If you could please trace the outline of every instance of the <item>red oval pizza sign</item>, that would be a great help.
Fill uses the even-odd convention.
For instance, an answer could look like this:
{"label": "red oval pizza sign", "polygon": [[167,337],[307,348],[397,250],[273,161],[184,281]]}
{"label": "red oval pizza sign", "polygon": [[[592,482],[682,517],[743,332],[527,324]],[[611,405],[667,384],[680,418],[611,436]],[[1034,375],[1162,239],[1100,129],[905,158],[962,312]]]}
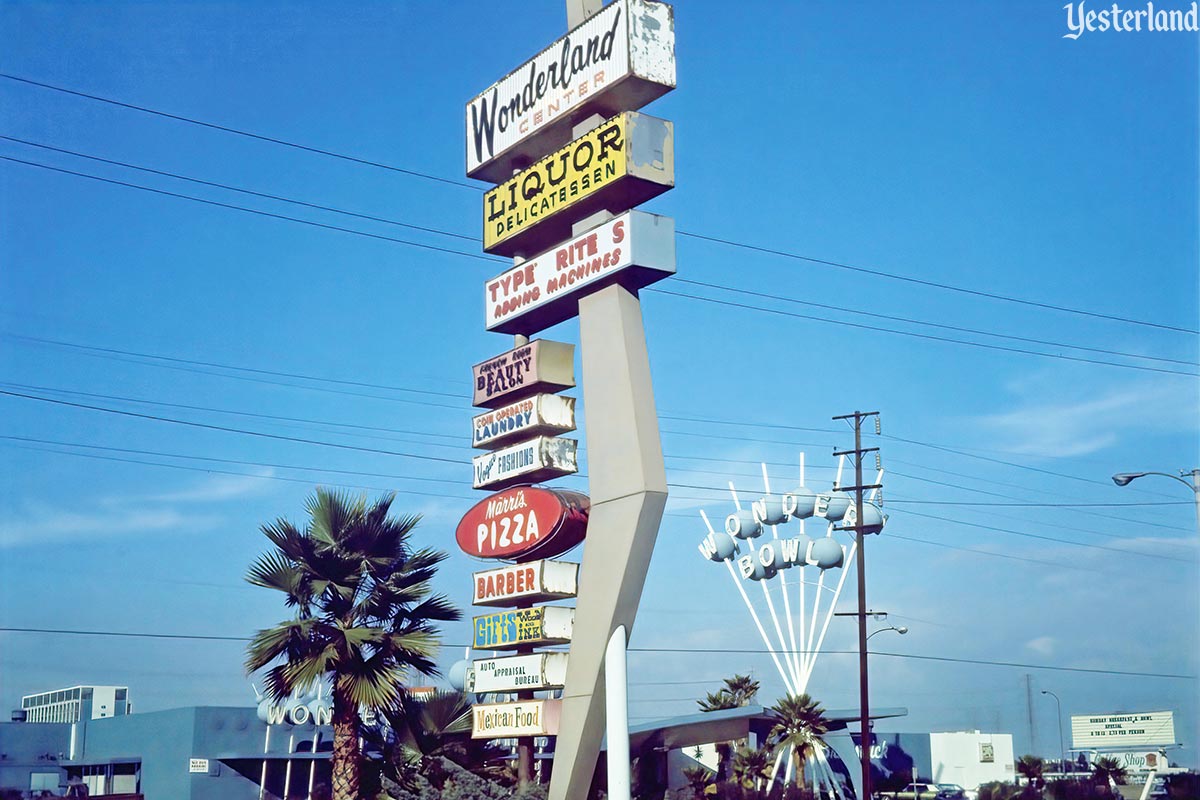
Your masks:
{"label": "red oval pizza sign", "polygon": [[560,555],[581,542],[585,536],[590,502],[587,496],[577,492],[529,487],[514,487],[491,495],[471,508],[456,527],[456,539],[460,549],[472,556],[521,561],[549,558]]}

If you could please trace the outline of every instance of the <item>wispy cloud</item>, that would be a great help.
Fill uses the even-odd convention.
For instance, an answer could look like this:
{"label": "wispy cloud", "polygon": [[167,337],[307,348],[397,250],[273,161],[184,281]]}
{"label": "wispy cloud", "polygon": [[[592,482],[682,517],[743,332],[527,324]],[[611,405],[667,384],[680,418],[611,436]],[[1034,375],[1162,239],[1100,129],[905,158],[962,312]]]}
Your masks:
{"label": "wispy cloud", "polygon": [[1052,656],[1056,650],[1056,641],[1053,637],[1047,636],[1042,636],[1033,639],[1025,643],[1025,648],[1041,656]]}
{"label": "wispy cloud", "polygon": [[160,503],[207,503],[239,498],[262,493],[269,490],[272,485],[270,479],[274,474],[274,470],[264,470],[254,475],[236,476],[214,475],[193,486],[171,491],[144,495],[124,495],[105,498],[102,503],[109,506],[123,506],[131,504]]}
{"label": "wispy cloud", "polygon": [[118,511],[106,509],[68,510],[35,508],[8,520],[0,521],[0,548],[116,537],[160,531],[187,531],[208,527],[215,521],[213,517],[182,513],[171,508]]}
{"label": "wispy cloud", "polygon": [[1010,385],[1009,411],[979,417],[977,422],[1003,449],[1017,454],[1032,455],[1079,456],[1093,453],[1115,444],[1131,434],[1148,431],[1195,431],[1198,425],[1195,390],[1187,379],[1144,379],[1116,386],[1098,388],[1058,375],[1040,373]]}

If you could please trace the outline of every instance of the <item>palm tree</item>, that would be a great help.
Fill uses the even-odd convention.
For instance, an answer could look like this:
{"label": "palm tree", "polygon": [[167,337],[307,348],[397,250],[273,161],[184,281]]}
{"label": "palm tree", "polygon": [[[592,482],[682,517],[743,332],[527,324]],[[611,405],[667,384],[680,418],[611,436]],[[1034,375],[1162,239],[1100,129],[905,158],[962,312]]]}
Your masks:
{"label": "palm tree", "polygon": [[683,775],[693,796],[693,800],[702,800],[705,798],[707,789],[711,784],[713,777],[713,773],[701,764],[693,767],[685,767],[682,772]]}
{"label": "palm tree", "polygon": [[1040,795],[1045,783],[1043,776],[1045,765],[1044,759],[1031,755],[1023,755],[1018,761],[1016,765],[1017,772],[1026,778],[1030,787]]}
{"label": "palm tree", "polygon": [[245,667],[248,673],[268,667],[264,681],[268,693],[278,701],[327,680],[332,685],[334,742],[332,757],[333,800],[358,800],[361,781],[360,708],[381,712],[400,700],[402,682],[410,671],[434,675],[437,638],[433,622],[459,619],[460,614],[443,595],[433,595],[429,583],[446,554],[428,549],[413,550],[408,540],[420,517],[389,517],[394,495],[388,494],[369,505],[365,496],[356,498],[319,488],[304,504],[309,517],[303,531],[282,518],[260,527],[274,547],[255,561],[247,575],[249,583],[283,592],[286,606],[295,609],[295,617],[257,632],[248,646]]}
{"label": "palm tree", "polygon": [[770,751],[760,748],[740,747],[733,757],[732,762],[732,776],[734,781],[743,789],[753,791],[756,797],[761,790],[765,780],[769,777],[772,764]]}
{"label": "palm tree", "polygon": [[804,787],[805,764],[808,758],[824,751],[825,746],[820,737],[828,731],[829,724],[824,715],[824,710],[807,692],[797,696],[785,696],[768,710],[778,720],[768,735],[774,740],[777,747],[788,749],[796,766],[796,784],[799,789]]}
{"label": "palm tree", "polygon": [[760,683],[749,676],[736,674],[731,678],[724,678],[725,686],[724,690],[730,697],[737,707],[743,707],[753,703],[760,688]]}
{"label": "palm tree", "polygon": [[[725,687],[714,693],[707,693],[705,699],[697,701],[699,707],[702,712],[710,712],[735,708],[739,707],[735,698]],[[729,775],[729,765],[732,749],[732,743],[728,741],[715,743],[718,760],[715,780],[718,785],[723,783]]]}
{"label": "palm tree", "polygon": [[1092,781],[1096,784],[1103,784],[1106,788],[1112,784],[1124,784],[1127,776],[1127,770],[1113,757],[1099,757],[1093,763]]}

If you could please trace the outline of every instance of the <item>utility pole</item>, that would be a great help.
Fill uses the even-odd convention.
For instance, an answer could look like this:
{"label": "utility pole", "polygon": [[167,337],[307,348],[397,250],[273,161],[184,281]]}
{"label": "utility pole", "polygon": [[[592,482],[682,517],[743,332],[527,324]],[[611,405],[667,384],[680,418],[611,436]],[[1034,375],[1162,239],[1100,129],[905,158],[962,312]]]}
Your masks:
{"label": "utility pole", "polygon": [[878,412],[862,412],[856,411],[852,414],[837,416],[833,420],[853,420],[855,443],[854,450],[834,451],[833,456],[853,455],[855,468],[855,481],[852,487],[834,487],[839,491],[853,491],[855,498],[855,524],[851,526],[841,526],[841,530],[854,530],[857,550],[858,617],[858,636],[859,654],[861,743],[860,747],[862,800],[871,800],[871,782],[870,763],[871,741],[869,707],[867,642],[867,620],[864,535],[863,531],[864,509],[864,490],[882,488],[877,483],[869,486],[863,484],[863,454],[870,452],[877,452],[879,448],[862,448],[862,424],[864,419],[873,416],[878,419]]}

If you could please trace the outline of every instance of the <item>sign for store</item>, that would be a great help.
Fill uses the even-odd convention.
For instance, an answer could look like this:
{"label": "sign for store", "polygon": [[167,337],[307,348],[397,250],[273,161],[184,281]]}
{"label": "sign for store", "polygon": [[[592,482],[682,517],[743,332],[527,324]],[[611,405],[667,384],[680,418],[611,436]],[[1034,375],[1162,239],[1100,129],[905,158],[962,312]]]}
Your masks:
{"label": "sign for store", "polygon": [[480,650],[509,649],[524,646],[534,646],[569,643],[573,630],[574,608],[555,606],[537,606],[530,608],[514,609],[473,618],[473,649]]}
{"label": "sign for store", "polygon": [[473,486],[477,489],[500,489],[519,484],[537,483],[577,472],[577,441],[570,439],[540,436],[527,441],[478,456],[473,458],[474,480]]}
{"label": "sign for store", "polygon": [[1173,715],[1169,710],[1158,712],[1071,716],[1073,749],[1131,748],[1136,747],[1172,745],[1176,743]]}
{"label": "sign for store", "polygon": [[486,328],[490,331],[511,334],[532,334],[577,315],[579,297],[617,282],[632,290],[640,289],[675,273],[674,219],[631,210],[516,266],[484,284]]}
{"label": "sign for store", "polygon": [[209,760],[201,758],[191,758],[189,761],[189,773],[194,773],[207,774],[209,771]]}
{"label": "sign for store", "polygon": [[474,417],[472,422],[473,432],[472,446],[481,449],[494,449],[519,440],[539,435],[555,435],[575,430],[575,398],[551,394],[538,394],[480,414]]}
{"label": "sign for store", "polygon": [[538,339],[473,366],[473,406],[494,409],[531,395],[544,392],[556,392],[575,386],[574,369],[574,344]]}
{"label": "sign for store", "polygon": [[467,674],[466,692],[482,694],[524,691],[534,691],[563,688],[567,669],[568,653],[539,653],[533,654],[476,660]]}
{"label": "sign for store", "polygon": [[557,734],[561,709],[561,700],[528,700],[516,702],[474,705],[472,709],[472,738],[485,739],[513,738],[527,736],[548,736]]}
{"label": "sign for store", "polygon": [[622,112],[484,194],[484,250],[490,253],[507,256],[530,255],[571,237],[571,224],[594,212],[608,209],[627,210],[666,191],[674,186],[673,126],[670,122],[634,112]]}
{"label": "sign for store", "polygon": [[643,0],[616,0],[473,99],[466,105],[466,167],[469,176],[497,183],[511,177],[515,164],[527,163],[571,140],[572,122],[591,109],[636,110],[675,87],[674,24],[672,7],[662,3]]}
{"label": "sign for store", "polygon": [[467,511],[456,528],[456,540],[460,548],[469,555],[482,558],[501,558],[518,561],[527,561],[537,558],[550,558],[568,551],[583,540],[586,532],[590,502],[585,494],[568,490],[520,487],[501,491],[484,499]]}
{"label": "sign for store", "polygon": [[525,603],[536,603],[571,598],[577,593],[578,564],[568,562],[542,560],[473,573],[473,604],[487,606],[510,606]]}

